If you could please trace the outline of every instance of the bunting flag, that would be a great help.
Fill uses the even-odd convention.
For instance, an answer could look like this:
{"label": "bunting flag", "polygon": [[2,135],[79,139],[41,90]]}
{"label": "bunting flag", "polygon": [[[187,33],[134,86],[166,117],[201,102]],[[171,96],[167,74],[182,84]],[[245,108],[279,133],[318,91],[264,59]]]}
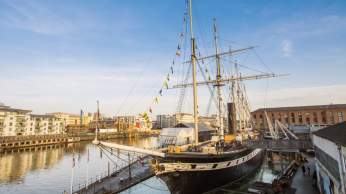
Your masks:
{"label": "bunting flag", "polygon": [[179,56],[180,56],[180,45],[178,45],[176,55]]}
{"label": "bunting flag", "polygon": [[146,123],[150,123],[150,120],[148,115],[145,111],[143,114],[143,117],[146,122]]}
{"label": "bunting flag", "polygon": [[166,79],[164,82],[164,86],[167,90],[168,88],[168,83]]}
{"label": "bunting flag", "polygon": [[[171,79],[171,74],[173,77],[174,71],[174,69],[176,57],[180,57],[181,55],[181,47],[183,43],[184,39],[183,37],[187,35],[185,34],[186,26],[186,21],[187,13],[184,14],[183,20],[184,22],[181,30],[183,30],[179,33],[178,46],[177,44],[176,56],[174,57],[173,58],[172,63],[169,70],[168,74],[167,74],[165,79],[164,79],[162,88],[159,91],[159,95],[155,97],[152,103],[144,113],[139,115],[141,115],[148,123],[150,121],[148,116],[148,112],[150,114],[154,113],[152,108],[154,104],[158,104],[159,102],[160,97],[163,96],[163,90],[165,89],[169,89],[169,81],[173,81]],[[201,55],[200,51],[199,54],[200,55]],[[197,45],[196,48],[197,50]]]}
{"label": "bunting flag", "polygon": [[211,79],[210,75],[208,75],[208,81],[212,80]]}

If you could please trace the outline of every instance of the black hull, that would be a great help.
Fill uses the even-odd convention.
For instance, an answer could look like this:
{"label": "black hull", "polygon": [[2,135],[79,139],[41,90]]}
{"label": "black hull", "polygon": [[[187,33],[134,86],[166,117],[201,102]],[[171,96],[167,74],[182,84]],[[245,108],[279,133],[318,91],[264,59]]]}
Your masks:
{"label": "black hull", "polygon": [[158,175],[167,185],[169,189],[172,194],[188,194],[203,193],[225,185],[235,181],[239,180],[255,171],[262,164],[263,156],[263,150],[251,159],[245,162],[238,165],[227,168],[214,170],[198,171],[186,171],[172,172]]}

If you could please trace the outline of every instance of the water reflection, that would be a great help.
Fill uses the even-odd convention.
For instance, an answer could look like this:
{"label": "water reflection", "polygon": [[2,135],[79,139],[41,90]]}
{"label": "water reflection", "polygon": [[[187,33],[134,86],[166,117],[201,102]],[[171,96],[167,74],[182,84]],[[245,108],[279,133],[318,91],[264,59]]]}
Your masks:
{"label": "water reflection", "polygon": [[12,150],[14,151],[4,153],[0,155],[0,182],[9,182],[18,181],[22,180],[25,175],[30,171],[34,171],[38,169],[50,168],[55,165],[58,161],[62,159],[64,155],[70,149],[64,149],[68,146],[64,145],[56,145],[52,146],[44,146],[40,147],[32,148],[28,151]]}
{"label": "water reflection", "polygon": [[[74,169],[74,188],[77,189],[80,185],[86,183],[87,178],[95,180],[95,177],[107,171],[109,161],[106,156],[100,157],[100,150],[89,142],[79,142],[81,143],[57,145],[42,147],[36,147],[26,151],[4,153],[0,155],[0,193],[13,194],[35,194],[62,193],[64,190],[69,191],[71,179],[72,163],[72,157],[74,156],[76,160],[76,165]],[[263,167],[243,181],[227,186],[222,189],[218,189],[215,193],[233,193],[232,190],[241,191],[246,191],[247,186],[255,181],[271,182],[279,173],[281,169],[288,165],[289,161],[293,159],[291,156],[284,155],[281,161],[277,154],[269,155],[263,162]],[[165,194],[169,193],[167,187],[163,181],[155,177],[153,177],[121,193],[131,194],[145,193],[158,194]],[[141,147],[150,148],[157,147],[157,138],[132,138],[130,139],[122,139],[110,140],[121,144],[130,145],[135,145]],[[87,163],[87,155],[89,149],[90,161]],[[111,163],[109,168],[114,169],[116,164]],[[114,157],[117,164],[123,162]]]}
{"label": "water reflection", "polygon": [[[76,160],[76,166],[74,169],[74,188],[78,188],[79,184],[85,183],[87,177],[95,179],[96,175],[99,175],[107,170],[109,160],[103,156],[103,159],[100,155],[100,150],[89,142],[79,142],[81,143],[44,146],[32,148],[23,151],[16,150],[9,152],[0,154],[0,193],[24,193],[28,194],[45,193],[61,193],[65,190],[68,191],[70,186],[72,166],[72,156],[74,156]],[[134,145],[149,148],[157,146],[157,139],[152,137],[148,138],[137,138],[108,140],[127,145]],[[89,150],[90,160],[91,161],[87,162],[87,150]],[[111,169],[115,168],[115,164],[111,163]],[[121,162],[114,158],[117,163]],[[87,176],[86,169],[88,169],[88,174]]]}

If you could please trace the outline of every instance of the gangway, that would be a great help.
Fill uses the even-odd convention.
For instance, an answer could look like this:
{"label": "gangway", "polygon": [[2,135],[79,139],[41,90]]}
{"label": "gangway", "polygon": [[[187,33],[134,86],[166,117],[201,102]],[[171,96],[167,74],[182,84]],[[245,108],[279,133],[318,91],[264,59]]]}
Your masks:
{"label": "gangway", "polygon": [[254,148],[258,148],[270,150],[282,150],[280,151],[296,149],[301,150],[305,150],[310,149],[313,147],[310,141],[306,140],[290,139],[276,139],[278,140],[273,139],[269,140],[268,139],[265,139],[261,140],[249,140],[242,143],[244,143],[249,147]]}

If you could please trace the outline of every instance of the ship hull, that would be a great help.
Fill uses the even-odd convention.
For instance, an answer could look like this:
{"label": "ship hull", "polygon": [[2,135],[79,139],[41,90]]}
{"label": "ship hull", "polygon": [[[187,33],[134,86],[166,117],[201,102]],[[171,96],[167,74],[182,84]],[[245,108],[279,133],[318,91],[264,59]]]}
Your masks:
{"label": "ship hull", "polygon": [[249,160],[240,164],[226,168],[212,170],[190,171],[176,171],[162,174],[158,174],[158,177],[162,179],[167,185],[171,193],[176,194],[192,194],[203,193],[225,185],[235,181],[239,180],[255,171],[262,164],[263,156],[263,151],[260,151],[253,157]]}

